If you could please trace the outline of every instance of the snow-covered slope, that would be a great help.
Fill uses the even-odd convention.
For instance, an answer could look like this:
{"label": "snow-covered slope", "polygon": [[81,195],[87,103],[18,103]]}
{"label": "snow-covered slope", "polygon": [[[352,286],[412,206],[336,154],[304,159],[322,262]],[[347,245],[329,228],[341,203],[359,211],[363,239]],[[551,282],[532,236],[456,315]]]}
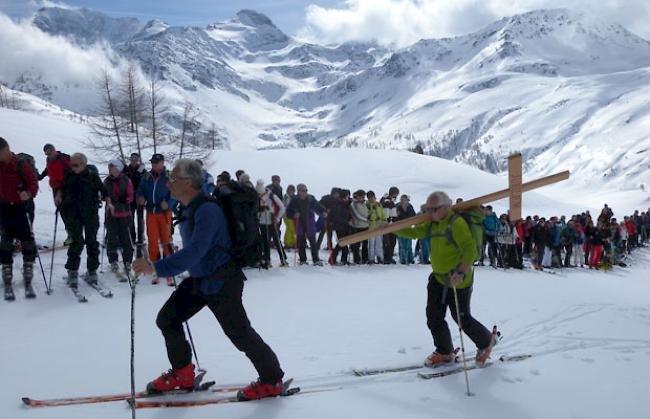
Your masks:
{"label": "snow-covered slope", "polygon": [[[407,48],[395,50],[368,43],[347,43],[335,47],[307,44],[283,34],[266,16],[244,9],[231,20],[199,27],[171,27],[157,20],[144,24],[125,19],[115,19],[90,11],[45,8],[38,13],[33,24],[50,34],[62,35],[76,44],[86,45],[102,38],[112,51],[137,62],[145,73],[159,76],[171,103],[168,122],[177,125],[185,98],[195,103],[205,128],[214,124],[233,150],[289,148],[298,146],[408,149],[420,145],[425,153],[461,162],[495,173],[505,170],[507,155],[514,151],[523,152],[528,178],[556,171],[558,163],[573,172],[576,191],[624,191],[642,201],[647,198],[648,155],[650,120],[647,96],[650,79],[650,43],[619,26],[592,20],[581,14],[563,9],[535,11],[502,19],[474,33],[454,38],[423,40]],[[38,94],[48,86],[48,74],[35,75],[27,70],[22,81],[4,80],[15,87]],[[88,112],[86,99],[73,111]],[[88,21],[95,22],[94,36],[88,33]]]}
{"label": "snow-covered slope", "polygon": [[[581,419],[645,419],[650,352],[650,308],[648,304],[650,253],[645,248],[632,254],[629,268],[606,272],[572,269],[552,275],[541,272],[477,268],[472,307],[473,314],[488,326],[498,324],[504,336],[493,355],[534,354],[529,360],[469,372],[470,385],[475,397],[466,398],[463,374],[429,381],[419,380],[413,372],[366,378],[352,377],[351,369],[420,363],[434,348],[424,317],[429,266],[295,267],[248,272],[243,301],[254,327],[276,352],[286,375],[304,390],[322,388],[331,390],[284,399],[183,409],[139,410],[137,418],[241,418],[280,417],[289,419],[430,418],[542,419],[571,417]],[[21,281],[16,280],[17,300],[10,304],[0,300],[0,328],[3,332],[0,357],[7,382],[0,394],[0,418],[44,419],[125,418],[131,416],[125,402],[28,410],[20,405],[20,397],[44,398],[65,396],[121,393],[129,390],[130,289],[107,273],[99,277],[116,295],[106,300],[82,283],[80,288],[90,301],[79,305],[63,283],[65,252],[59,251],[54,256],[53,295],[47,296],[38,269],[34,282],[38,299],[24,300]],[[470,197],[503,187],[505,179],[451,161],[400,151],[321,149],[304,149],[215,153],[211,171],[246,169],[254,179],[280,173],[284,184],[304,182],[317,197],[334,185],[383,191],[396,184],[418,204],[431,189],[445,189],[454,197]],[[43,166],[42,143],[49,140],[67,152],[82,150],[88,127],[65,113],[45,107],[39,113],[0,109],[0,130],[14,150],[31,152]],[[163,340],[155,325],[155,316],[172,289],[144,278],[137,285],[135,312],[135,384],[139,390],[168,366]],[[223,335],[209,310],[204,310],[190,321],[201,365],[218,384],[243,384],[257,377],[249,362]],[[48,185],[42,181],[35,223],[37,242],[51,241],[54,209]],[[530,193],[525,195],[523,211],[565,215],[583,208]],[[620,202],[610,202],[617,216],[630,211]],[[181,398],[220,397],[214,394],[190,394]],[[468,356],[473,356],[475,347],[465,338]],[[450,323],[454,343],[459,344],[457,329]],[[50,253],[42,255],[47,271]],[[19,276],[20,255],[13,271]]]}

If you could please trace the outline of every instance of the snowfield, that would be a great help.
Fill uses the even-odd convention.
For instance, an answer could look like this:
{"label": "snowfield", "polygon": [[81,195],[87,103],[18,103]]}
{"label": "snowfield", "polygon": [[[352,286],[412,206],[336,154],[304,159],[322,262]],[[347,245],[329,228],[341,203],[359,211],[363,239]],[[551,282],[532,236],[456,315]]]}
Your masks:
{"label": "snowfield", "polygon": [[[646,401],[650,395],[650,302],[650,250],[635,251],[629,268],[606,272],[571,269],[553,275],[540,272],[478,268],[472,312],[487,326],[498,325],[504,337],[492,356],[532,354],[532,358],[518,363],[499,364],[469,373],[472,398],[466,397],[463,374],[425,381],[410,372],[362,378],[352,376],[351,369],[406,365],[420,362],[434,349],[425,321],[426,283],[430,266],[296,267],[249,272],[243,299],[253,325],[278,354],[284,370],[302,389],[331,389],[282,399],[216,406],[137,411],[139,418],[317,418],[490,418],[507,419],[540,418],[647,418]],[[0,302],[0,329],[5,333],[0,350],[5,381],[0,392],[0,418],[127,418],[131,415],[125,402],[39,409],[23,408],[20,397],[42,398],[115,393],[129,391],[130,291],[107,273],[100,280],[116,294],[112,299],[104,299],[82,282],[81,289],[90,301],[79,305],[63,282],[65,254],[58,250],[54,262],[54,293],[47,297],[38,267],[34,282],[38,298],[33,301],[24,300],[21,281],[14,279],[17,302]],[[212,172],[245,168],[254,180],[280,173],[284,184],[305,182],[318,198],[333,186],[372,189],[382,195],[393,183],[410,196],[416,208],[433,189],[446,189],[451,196],[469,198],[506,187],[506,179],[445,160],[397,151],[299,149],[258,152],[224,152],[213,155]],[[59,117],[0,109],[0,126],[14,151],[26,151],[36,156],[39,167],[43,168],[42,144],[49,140],[68,153],[83,149],[84,126]],[[164,284],[155,286],[145,277],[136,288],[136,385],[139,390],[168,366],[162,337],[155,326],[155,315],[172,290]],[[201,365],[218,384],[244,384],[257,378],[249,361],[230,344],[207,309],[190,321]],[[595,213],[603,202],[585,205],[592,195],[571,193],[571,180],[555,187],[553,199],[542,190],[524,196],[524,214],[568,214],[590,207]],[[45,245],[52,239],[53,209],[49,187],[43,180],[37,203],[36,228],[38,242]],[[619,199],[609,201],[617,216],[634,208]],[[182,400],[219,396],[205,393],[185,395]],[[476,348],[466,339],[468,356],[473,357]],[[20,277],[20,256],[14,266],[15,277]],[[459,345],[457,330],[448,316],[455,341]],[[47,270],[51,253],[41,254]],[[504,200],[496,205],[500,212],[506,204]],[[57,241],[64,239],[61,224]]]}

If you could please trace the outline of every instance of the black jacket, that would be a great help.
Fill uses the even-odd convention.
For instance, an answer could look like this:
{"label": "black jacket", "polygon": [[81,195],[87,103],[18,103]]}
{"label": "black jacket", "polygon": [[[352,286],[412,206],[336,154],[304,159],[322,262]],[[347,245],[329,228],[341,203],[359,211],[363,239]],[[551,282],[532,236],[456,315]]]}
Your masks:
{"label": "black jacket", "polygon": [[65,176],[62,185],[62,201],[60,209],[63,213],[73,215],[88,215],[97,214],[101,200],[105,199],[107,195],[106,191],[102,182],[98,175],[90,172],[87,168],[78,175],[72,171]]}

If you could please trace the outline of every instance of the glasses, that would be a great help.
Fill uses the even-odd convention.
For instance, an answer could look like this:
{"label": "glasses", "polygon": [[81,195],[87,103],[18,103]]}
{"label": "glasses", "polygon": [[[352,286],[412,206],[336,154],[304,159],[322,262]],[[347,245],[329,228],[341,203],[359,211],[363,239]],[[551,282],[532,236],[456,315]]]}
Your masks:
{"label": "glasses", "polygon": [[430,207],[425,207],[425,211],[429,213],[433,213],[438,211],[440,209],[446,206],[444,205],[438,205],[440,206]]}
{"label": "glasses", "polygon": [[71,164],[71,166],[70,164],[71,168],[78,168],[82,166],[79,164]]}
{"label": "glasses", "polygon": [[169,181],[171,183],[173,183],[179,180],[183,180],[190,179],[187,177],[180,177],[170,176]]}

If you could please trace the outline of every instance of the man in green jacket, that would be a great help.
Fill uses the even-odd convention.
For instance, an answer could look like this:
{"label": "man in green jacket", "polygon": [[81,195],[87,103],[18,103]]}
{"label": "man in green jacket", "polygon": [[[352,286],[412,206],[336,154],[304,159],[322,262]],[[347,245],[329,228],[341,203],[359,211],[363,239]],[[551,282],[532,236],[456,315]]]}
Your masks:
{"label": "man in green jacket", "polygon": [[432,334],[436,350],[425,359],[425,366],[431,366],[454,362],[455,352],[449,328],[445,320],[446,310],[449,305],[453,319],[458,323],[457,312],[452,287],[457,290],[462,329],[477,346],[476,363],[483,364],[489,358],[492,348],[496,343],[496,335],[471,316],[470,307],[473,279],[472,264],[479,256],[475,241],[465,220],[451,210],[452,202],[446,193],[438,191],[428,196],[425,209],[431,220],[418,225],[397,231],[397,236],[414,239],[430,239],[430,260],[433,271],[429,277],[427,306],[426,310],[427,324]]}

